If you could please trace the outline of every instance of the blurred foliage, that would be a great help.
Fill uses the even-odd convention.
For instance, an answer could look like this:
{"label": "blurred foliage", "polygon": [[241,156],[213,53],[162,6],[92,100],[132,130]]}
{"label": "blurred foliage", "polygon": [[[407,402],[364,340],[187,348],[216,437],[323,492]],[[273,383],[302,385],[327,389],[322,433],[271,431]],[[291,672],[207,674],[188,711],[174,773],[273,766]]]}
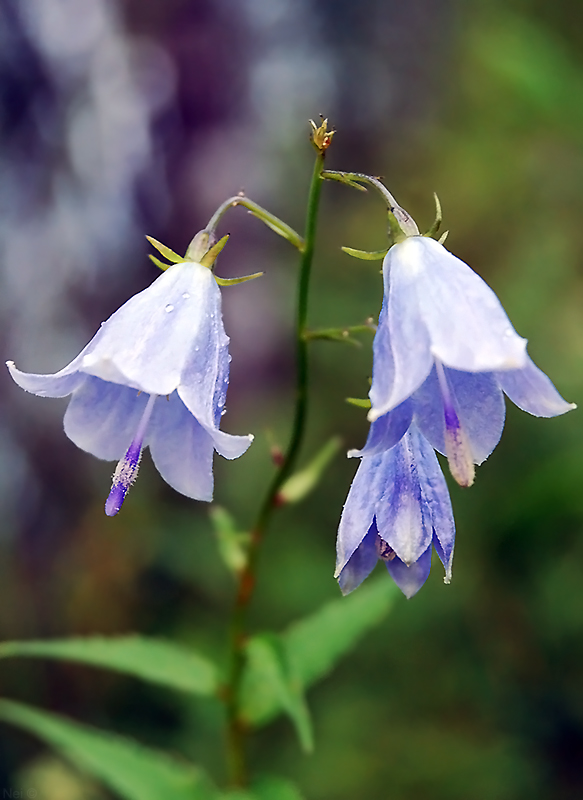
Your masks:
{"label": "blurred foliage", "polygon": [[[450,486],[458,530],[453,583],[445,588],[437,562],[426,586],[411,602],[398,597],[388,618],[363,639],[354,653],[310,695],[316,754],[304,757],[285,719],[259,733],[251,748],[255,769],[289,776],[310,800],[547,800],[575,800],[583,796],[583,424],[579,413],[541,421],[509,407],[503,439],[469,491]],[[583,383],[583,59],[583,9],[577,0],[501,0],[430,4],[416,0],[413,44],[414,74],[390,61],[393,91],[408,97],[416,113],[396,110],[381,129],[374,113],[346,118],[331,119],[338,132],[328,156],[330,168],[382,172],[391,190],[424,230],[433,221],[433,190],[440,196],[451,250],[481,274],[498,293],[519,333],[529,337],[529,352],[568,400],[581,402]],[[19,414],[34,413],[28,459],[40,459],[36,479],[44,478],[47,523],[41,539],[29,519],[21,538],[2,540],[0,621],[5,639],[134,632],[177,639],[220,663],[225,659],[226,621],[234,587],[216,546],[207,508],[174,495],[144,458],[141,476],[118,519],[105,519],[101,508],[112,469],[67,447],[57,426],[42,439],[38,413],[19,396]],[[3,694],[174,751],[209,767],[217,781],[223,777],[221,714],[204,698],[181,698],[125,678],[67,664],[7,661],[1,665]],[[232,317],[233,382],[226,427],[233,432],[254,430],[257,440],[243,460],[216,463],[217,499],[246,531],[256,512],[259,492],[270,474],[272,443],[286,440],[292,351],[284,336],[291,317],[294,263],[283,242],[252,232],[246,258],[252,262],[261,247],[268,255],[263,287],[225,289],[227,312],[245,306],[251,322],[272,315],[281,320],[272,355],[249,366],[237,344]],[[337,457],[316,492],[278,513],[261,557],[261,579],[252,610],[254,630],[281,629],[339,595],[333,573],[335,526],[356,464]],[[341,244],[373,251],[385,247],[385,213],[377,198],[340,186],[326,185],[310,315],[315,327],[358,325],[378,313],[382,296],[378,262],[357,261],[339,251]],[[363,444],[367,414],[343,400],[367,395],[372,355],[364,335],[362,349],[325,341],[312,344],[313,403],[303,465],[331,437],[340,433],[347,448]],[[351,28],[347,3],[340,3],[326,35],[339,37],[322,56],[347,66],[358,48],[358,74],[367,76],[362,54],[369,56],[370,95],[387,90],[374,70],[396,38],[389,24],[368,41],[363,19]],[[297,227],[311,167],[308,143],[293,144],[285,132],[263,155],[280,159],[272,210]],[[2,786],[11,786],[18,769],[38,769],[38,747],[31,739],[4,727],[1,740]],[[192,234],[192,211],[183,203],[165,231],[154,233],[180,251]],[[236,254],[238,232],[257,223],[233,214],[224,266],[244,275]],[[208,92],[197,77],[187,110],[202,96],[216,118],[228,95]],[[128,1],[128,18],[144,30],[161,22]],[[255,40],[240,38],[236,51],[249,52]],[[184,176],[178,192],[183,199],[191,188]],[[50,482],[57,469],[65,469],[62,483]],[[196,202],[204,223],[212,211]],[[230,64],[219,60],[221,81]],[[177,43],[177,64],[186,51]],[[368,12],[384,4],[370,1]]]}

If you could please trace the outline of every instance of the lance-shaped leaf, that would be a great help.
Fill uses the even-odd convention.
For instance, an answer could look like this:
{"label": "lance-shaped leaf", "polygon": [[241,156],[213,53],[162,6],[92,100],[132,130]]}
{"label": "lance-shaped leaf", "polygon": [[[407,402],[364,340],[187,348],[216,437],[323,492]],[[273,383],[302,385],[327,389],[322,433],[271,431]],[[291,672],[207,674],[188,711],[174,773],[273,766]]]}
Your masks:
{"label": "lance-shaped leaf", "polygon": [[224,563],[231,572],[236,575],[240,573],[246,564],[248,546],[250,539],[249,533],[239,531],[233,518],[225,509],[219,506],[213,506],[209,513],[217,539],[218,549]]}
{"label": "lance-shaped leaf", "polygon": [[73,763],[77,767],[99,779],[119,797],[128,800],[219,800],[219,795],[205,774],[201,770],[185,761],[173,758],[166,754],[143,746],[134,741],[109,732],[101,731],[48,712],[9,700],[0,700],[0,720],[16,725],[36,735]]}
{"label": "lance-shaped leaf", "polygon": [[173,689],[195,694],[210,695],[215,693],[217,686],[217,672],[214,664],[207,659],[188,649],[167,641],[136,636],[111,638],[96,637],[41,641],[43,640],[7,642],[0,645],[0,658],[20,656],[55,659],[78,662],[119,672]]}
{"label": "lance-shaped leaf", "polygon": [[313,733],[308,710],[304,699],[302,682],[293,669],[285,643],[282,638],[274,634],[264,634],[250,639],[246,647],[247,667],[241,690],[241,717],[247,724],[258,725],[271,716],[274,702],[290,719],[294,725],[301,745],[305,752],[313,752]]}
{"label": "lance-shaped leaf", "polygon": [[339,450],[341,445],[341,439],[338,437],[332,437],[321,449],[307,466],[290,477],[283,485],[279,493],[279,498],[284,502],[298,502],[308,495],[317,485],[321,479],[326,468]]}
{"label": "lance-shaped leaf", "polygon": [[296,786],[287,780],[273,776],[263,776],[252,782],[250,789],[246,790],[236,789],[229,791],[221,796],[221,800],[304,800]]}
{"label": "lance-shaped leaf", "polygon": [[241,717],[251,725],[262,726],[284,711],[289,714],[289,698],[285,701],[281,674],[293,677],[293,691],[302,695],[303,691],[330,672],[335,665],[342,657],[350,652],[362,636],[385,617],[398,593],[397,586],[383,576],[380,580],[371,580],[357,592],[330,602],[313,614],[293,624],[280,637],[285,653],[286,670],[277,667],[278,662],[265,644],[265,637],[253,637],[248,644],[249,655],[240,700]]}

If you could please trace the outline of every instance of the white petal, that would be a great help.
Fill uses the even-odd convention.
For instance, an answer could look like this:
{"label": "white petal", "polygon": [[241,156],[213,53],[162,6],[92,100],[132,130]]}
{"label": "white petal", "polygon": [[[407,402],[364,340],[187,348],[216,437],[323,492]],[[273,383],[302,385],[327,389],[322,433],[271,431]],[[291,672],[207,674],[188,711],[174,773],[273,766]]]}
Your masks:
{"label": "white petal", "polygon": [[82,364],[83,371],[104,379],[136,387],[148,394],[169,395],[178,387],[187,364],[198,352],[205,354],[214,348],[215,340],[223,335],[220,291],[210,271],[198,263],[177,263],[167,270],[149,287],[129,300],[104,323],[92,341],[91,351]]}
{"label": "white petal", "polygon": [[416,283],[420,313],[429,336],[433,355],[449,367],[472,372],[514,369],[522,368],[526,362],[526,340],[518,336],[494,292],[488,286],[471,268],[433,239],[425,237],[411,237],[393,248],[396,252],[392,269],[394,275],[403,273]]}

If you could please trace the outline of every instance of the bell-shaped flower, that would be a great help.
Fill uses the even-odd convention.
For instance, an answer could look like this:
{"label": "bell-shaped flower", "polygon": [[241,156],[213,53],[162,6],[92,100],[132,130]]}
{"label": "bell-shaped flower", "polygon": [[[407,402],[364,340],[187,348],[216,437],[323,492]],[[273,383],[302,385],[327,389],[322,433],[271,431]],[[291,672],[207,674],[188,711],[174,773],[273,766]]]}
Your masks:
{"label": "bell-shaped flower", "polygon": [[[445,570],[445,582],[450,582],[455,534],[455,525],[447,486],[433,448],[420,433],[415,424],[407,421],[407,415],[400,410],[386,415],[372,424],[367,445],[362,451],[348,454],[362,457],[344,507],[337,536],[337,561],[335,574],[344,595],[351,592],[366,578],[379,560],[384,561],[391,576],[408,598],[414,595],[426,581],[430,571],[432,548],[436,550]],[[391,441],[394,445],[387,449],[383,446]]]}
{"label": "bell-shaped flower", "polygon": [[64,417],[64,432],[77,446],[101,459],[119,461],[105,512],[111,516],[118,512],[131,483],[135,480],[143,447],[149,446],[154,464],[165,481],[182,494],[198,500],[211,501],[213,493],[213,455],[215,450],[228,459],[237,458],[247,450],[254,437],[231,435],[220,430],[228,384],[230,356],[221,313],[221,293],[212,271],[196,261],[184,261],[172,265],[146,289],[130,299],[105,322],[90,342],[71,363],[52,376],[20,372],[12,362],[7,362],[12,378],[25,390],[44,397],[72,396]]}
{"label": "bell-shaped flower", "polygon": [[563,400],[547,376],[532,362],[526,351],[526,340],[518,336],[495,294],[474,271],[435,240],[421,236],[411,236],[389,249],[383,264],[384,298],[373,348],[374,352],[370,420],[374,421],[405,403],[422,433],[437,450],[447,455],[453,476],[462,485],[472,485],[475,463],[480,464],[492,451],[501,437],[504,421],[504,393],[520,408],[536,416],[550,417],[562,414],[575,407]]}

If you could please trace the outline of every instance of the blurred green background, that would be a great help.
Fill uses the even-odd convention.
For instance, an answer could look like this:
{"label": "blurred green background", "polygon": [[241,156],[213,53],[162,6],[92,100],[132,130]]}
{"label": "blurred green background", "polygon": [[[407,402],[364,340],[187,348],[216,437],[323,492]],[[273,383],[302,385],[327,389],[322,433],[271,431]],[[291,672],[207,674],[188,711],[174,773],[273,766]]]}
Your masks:
{"label": "blurred green background", "polygon": [[[22,370],[55,371],[72,358],[114,308],[157,276],[146,258],[145,232],[181,252],[222,200],[239,189],[301,229],[312,162],[306,118],[324,114],[338,131],[328,157],[328,168],[378,173],[423,230],[432,222],[434,190],[442,201],[450,248],[493,286],[533,357],[568,401],[583,402],[583,6],[576,0],[411,1],[243,0],[120,1],[2,0],[0,7],[0,184],[3,348]],[[469,491],[450,486],[458,533],[453,582],[444,587],[439,562],[421,592],[409,602],[399,596],[386,620],[309,697],[316,723],[316,754],[303,756],[286,719],[258,734],[250,748],[253,766],[294,778],[310,800],[574,800],[583,796],[583,428],[579,411],[553,420],[537,420],[509,406],[503,438]],[[206,506],[178,496],[163,483],[145,456],[139,480],[115,520],[102,514],[112,468],[78,451],[62,434],[63,403],[26,396],[4,376],[1,386],[0,457],[0,626],[2,639],[136,631],[176,638],[222,660],[233,587],[217,555]],[[238,462],[216,461],[216,500],[249,526],[271,471],[270,445],[287,440],[293,374],[292,320],[296,258],[290,247],[238,208],[221,225],[232,236],[216,271],[224,277],[264,269],[264,279],[225,291],[225,321],[233,358],[226,431],[257,434],[253,448]],[[182,753],[223,777],[222,720],[209,701],[180,698],[119,676],[67,664],[18,662],[0,664],[0,693]],[[259,585],[252,610],[253,629],[279,628],[339,595],[333,574],[335,529],[356,464],[339,456],[313,496],[277,514],[261,557]],[[358,324],[379,312],[382,289],[377,263],[357,262],[339,251],[341,245],[374,250],[385,244],[385,214],[379,198],[325,184],[309,318],[316,327]],[[319,342],[312,346],[312,402],[304,462],[330,435],[341,434],[346,448],[361,446],[368,430],[364,412],[344,403],[345,396],[366,396],[371,366],[369,340],[360,349]],[[42,800],[108,796],[71,772],[29,736],[3,726],[0,732],[0,786],[36,785]]]}

